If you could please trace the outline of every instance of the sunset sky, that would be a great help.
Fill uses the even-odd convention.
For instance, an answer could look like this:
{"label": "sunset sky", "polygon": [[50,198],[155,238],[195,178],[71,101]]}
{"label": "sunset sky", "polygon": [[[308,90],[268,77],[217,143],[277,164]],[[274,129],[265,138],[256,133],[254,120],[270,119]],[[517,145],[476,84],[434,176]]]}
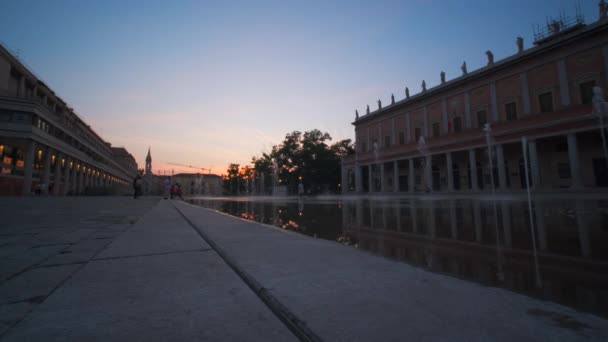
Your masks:
{"label": "sunset sky", "polygon": [[[419,92],[422,79],[431,88],[439,83],[439,73],[444,70],[449,80],[459,75],[461,63],[466,60],[470,71],[485,65],[485,51],[491,49],[497,61],[516,52],[515,37],[524,36],[526,49],[532,45],[533,24],[544,24],[547,16],[557,16],[561,10],[573,16],[576,0],[500,0],[308,1],[52,1],[0,1],[0,40],[77,112],[102,137],[116,146],[124,146],[133,154],[142,169],[149,145],[152,150],[154,172],[194,171],[166,164],[170,162],[212,168],[212,173],[223,173],[230,162],[244,164],[282,140],[286,132],[317,128],[330,133],[336,140],[354,137],[353,122],[355,108],[364,113],[366,104],[375,109],[378,98],[386,105],[392,92],[399,101],[408,85],[412,94]],[[596,0],[580,0],[587,23],[594,22],[598,18]]]}

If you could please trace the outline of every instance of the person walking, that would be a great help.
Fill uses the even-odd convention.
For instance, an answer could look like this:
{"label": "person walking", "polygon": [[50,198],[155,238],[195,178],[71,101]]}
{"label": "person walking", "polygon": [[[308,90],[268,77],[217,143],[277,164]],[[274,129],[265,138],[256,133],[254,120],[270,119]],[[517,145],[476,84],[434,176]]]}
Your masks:
{"label": "person walking", "polygon": [[164,198],[165,200],[169,198],[169,196],[171,185],[171,178],[168,176],[167,176],[164,182]]}
{"label": "person walking", "polygon": [[139,197],[137,196],[141,196],[142,190],[141,192],[142,184],[143,180],[140,172],[138,172],[133,182],[134,193],[133,198],[136,199]]}

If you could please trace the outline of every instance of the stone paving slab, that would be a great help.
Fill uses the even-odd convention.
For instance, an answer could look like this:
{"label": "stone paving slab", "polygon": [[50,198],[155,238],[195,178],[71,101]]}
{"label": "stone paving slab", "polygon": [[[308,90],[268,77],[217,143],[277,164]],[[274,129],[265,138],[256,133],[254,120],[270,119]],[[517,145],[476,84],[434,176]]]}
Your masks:
{"label": "stone paving slab", "polygon": [[24,320],[17,328],[10,331],[3,341],[30,341],[55,340],[78,341],[286,341],[294,340],[290,333],[268,310],[250,290],[212,250],[94,261],[86,266]]}
{"label": "stone paving slab", "polygon": [[[55,204],[38,199],[20,200],[22,207],[13,205],[13,214],[35,211],[35,215],[24,215],[23,224],[36,233],[29,238],[9,239],[0,248],[13,249],[9,258],[2,258],[0,265],[13,266],[10,273],[0,283],[0,341],[242,341],[249,340],[272,341],[290,341],[295,339],[293,335],[250,289],[202,239],[169,202],[157,199],[95,198],[57,198]],[[16,232],[16,228],[2,225],[0,232]],[[32,202],[41,207],[34,210]]]}
{"label": "stone paving slab", "polygon": [[539,300],[498,288],[487,287],[474,283],[430,272],[333,242],[315,239],[269,226],[243,220],[181,202],[175,202],[176,207],[246,272],[276,297],[313,331],[327,341],[512,341],[516,340],[535,341],[608,341],[608,320],[553,303]]}

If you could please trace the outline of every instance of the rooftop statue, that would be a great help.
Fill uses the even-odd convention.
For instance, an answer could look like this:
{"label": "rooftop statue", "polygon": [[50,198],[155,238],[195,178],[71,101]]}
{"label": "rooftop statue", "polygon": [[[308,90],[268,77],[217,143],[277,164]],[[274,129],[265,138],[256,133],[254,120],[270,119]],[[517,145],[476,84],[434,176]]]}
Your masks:
{"label": "rooftop statue", "polygon": [[395,104],[395,99],[394,94],[391,94],[391,104]]}
{"label": "rooftop statue", "polygon": [[355,110],[356,120],[359,119],[359,115],[358,110]]}
{"label": "rooftop statue", "polygon": [[407,88],[406,86],[405,91],[406,99],[410,97],[409,90],[408,86]]}
{"label": "rooftop statue", "polygon": [[382,108],[382,104],[380,99],[377,101],[378,105],[378,109],[381,109]]}
{"label": "rooftop statue", "polygon": [[494,64],[494,58],[493,53],[489,50],[487,51],[486,52],[486,53],[488,61],[487,65],[490,66]]}
{"label": "rooftop statue", "polygon": [[426,90],[426,83],[423,79],[422,84],[422,91],[425,92]]}
{"label": "rooftop statue", "polygon": [[467,66],[466,61],[462,61],[464,62],[462,63],[461,68],[463,75],[467,75],[468,71],[467,70]]}
{"label": "rooftop statue", "polygon": [[442,84],[445,83],[445,72],[443,71],[441,71],[440,76],[441,82]]}
{"label": "rooftop statue", "polygon": [[370,114],[370,109],[369,105],[367,105],[366,114]]}

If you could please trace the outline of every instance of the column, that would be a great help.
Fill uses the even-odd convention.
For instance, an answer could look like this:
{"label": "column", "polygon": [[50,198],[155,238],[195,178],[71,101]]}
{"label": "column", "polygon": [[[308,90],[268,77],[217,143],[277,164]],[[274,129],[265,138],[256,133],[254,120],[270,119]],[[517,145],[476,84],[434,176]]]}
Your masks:
{"label": "column", "polygon": [[446,173],[447,173],[446,177],[447,177],[448,189],[449,193],[454,191],[454,186],[453,167],[452,156],[451,152],[447,152],[446,155]]}
{"label": "column", "polygon": [[398,162],[396,159],[393,163],[393,169],[394,173],[393,178],[393,191],[397,193],[400,189],[399,188],[399,171]]}
{"label": "column", "polygon": [[436,218],[435,205],[435,201],[429,201],[429,209],[428,207],[429,215],[429,235],[432,239],[436,237]]}
{"label": "column", "polygon": [[51,163],[51,157],[53,152],[51,148],[50,147],[46,149],[46,153],[44,163],[44,172],[41,181],[41,183],[45,185],[41,187],[41,191],[43,195],[48,195],[49,191],[48,192],[50,185]]}
{"label": "column", "polygon": [[506,190],[507,188],[504,157],[503,145],[499,144],[495,144],[496,152],[497,163],[498,175],[499,190]]}
{"label": "column", "polygon": [[560,85],[560,92],[561,102],[562,106],[570,106],[570,98],[568,81],[565,61],[566,60],[562,59],[558,61],[558,73]]}
{"label": "column", "polygon": [[501,213],[502,221],[504,232],[505,246],[510,247],[512,246],[512,236],[511,219],[511,215],[510,206],[509,202],[501,201]]}
{"label": "column", "polygon": [[59,195],[61,180],[61,162],[62,156],[58,151],[55,156],[55,167],[54,176],[53,191],[53,195]]}
{"label": "column", "polygon": [[527,115],[531,114],[530,96],[529,91],[527,72],[524,72],[520,74],[520,85],[522,101],[523,113]]}
{"label": "column", "polygon": [[412,201],[410,206],[412,221],[412,232],[414,233],[418,233],[417,216],[417,203],[416,201]]}
{"label": "column", "polygon": [[32,186],[33,170],[35,154],[36,144],[34,140],[28,141],[27,149],[25,154],[24,167],[24,177],[22,193],[24,195],[30,195]]}
{"label": "column", "polygon": [[478,184],[477,173],[476,160],[475,149],[470,149],[469,152],[469,162],[470,170],[471,186],[471,190],[474,191],[479,191]]}
{"label": "column", "polygon": [[425,176],[427,191],[433,191],[432,167],[432,156],[428,154],[425,158],[425,168],[424,173],[425,171]]}
{"label": "column", "polygon": [[542,201],[539,200],[534,202],[534,214],[535,214],[538,237],[539,247],[540,251],[547,251],[547,232],[545,222],[544,210],[544,206]]}
{"label": "column", "polygon": [[385,186],[385,172],[384,163],[383,161],[380,165],[380,190],[381,192],[385,192],[386,191]]}
{"label": "column", "polygon": [[82,163],[79,171],[78,169],[77,186],[76,193],[78,194],[82,194],[84,191],[84,178],[85,176],[84,171],[84,167],[85,167]]}
{"label": "column", "polygon": [[67,195],[71,185],[70,182],[70,177],[71,171],[69,166],[71,161],[70,157],[66,155],[65,157],[64,170],[64,181],[63,185],[62,192],[63,195]]}
{"label": "column", "polygon": [[482,241],[482,226],[481,213],[480,202],[477,200],[473,200],[474,226],[475,224],[475,234],[476,242],[481,243]]}
{"label": "column", "polygon": [[414,158],[410,158],[409,161],[409,166],[408,183],[408,188],[409,192],[414,192],[415,190],[415,173],[414,162]]}
{"label": "column", "polygon": [[571,174],[572,180],[572,188],[579,188],[583,186],[582,181],[580,169],[579,151],[578,151],[576,134],[572,133],[567,135],[568,149],[568,154]]}
{"label": "column", "polygon": [[456,210],[455,200],[450,200],[449,203],[450,216],[451,226],[451,238],[456,239],[458,238],[458,232]]}
{"label": "column", "polygon": [[532,176],[532,184],[533,188],[537,190],[541,188],[541,183],[539,165],[536,141],[531,139],[528,144],[530,163],[530,169]]}
{"label": "column", "polygon": [[374,190],[373,177],[372,173],[373,169],[373,165],[371,164],[369,165],[368,166],[368,192],[372,193]]}
{"label": "column", "polygon": [[357,193],[361,193],[362,191],[362,181],[361,166],[360,166],[357,164],[355,168],[355,190]]}
{"label": "column", "polygon": [[576,214],[577,226],[581,251],[581,255],[584,257],[590,257],[592,252],[591,248],[590,235],[590,229],[589,222],[587,216],[583,214],[585,208],[583,200],[576,200]]}
{"label": "column", "polygon": [[[84,166],[80,165],[80,170],[78,170],[78,166],[76,166],[72,172],[73,172],[74,184],[74,195],[75,195],[79,194],[82,187],[83,167]],[[76,161],[74,161],[74,164],[76,164]]]}
{"label": "column", "polygon": [[470,106],[470,97],[469,92],[466,92],[464,96],[465,114],[465,128],[467,128],[468,129],[472,127],[471,113]]}

